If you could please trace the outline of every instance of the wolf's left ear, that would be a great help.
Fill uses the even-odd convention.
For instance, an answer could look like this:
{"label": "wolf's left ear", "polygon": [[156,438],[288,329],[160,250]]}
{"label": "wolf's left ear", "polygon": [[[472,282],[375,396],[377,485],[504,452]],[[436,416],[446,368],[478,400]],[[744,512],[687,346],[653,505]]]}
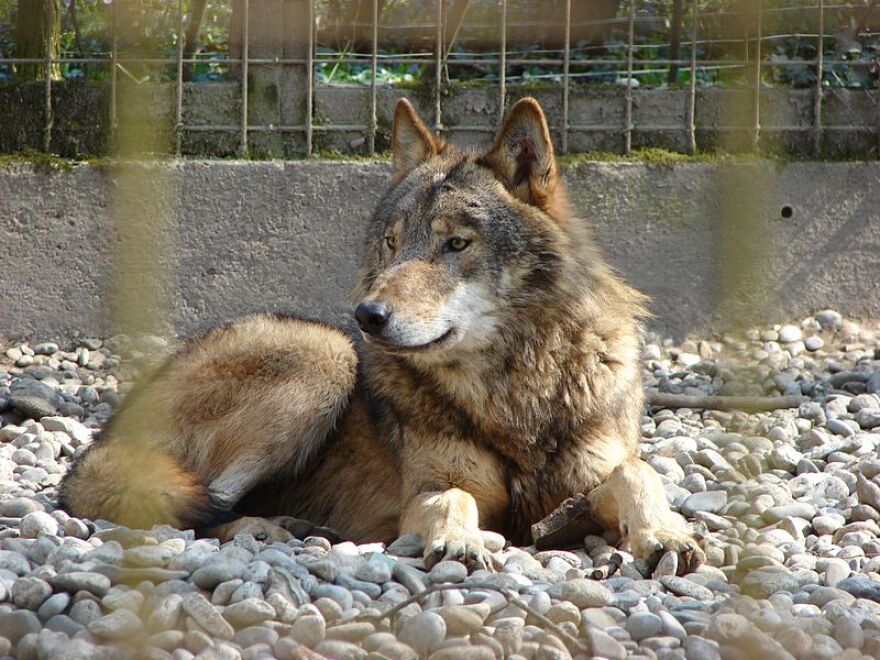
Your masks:
{"label": "wolf's left ear", "polygon": [[492,169],[497,177],[513,195],[525,202],[547,209],[558,186],[559,179],[550,132],[544,113],[536,100],[530,97],[519,100],[511,109],[493,145],[481,160]]}
{"label": "wolf's left ear", "polygon": [[392,130],[392,157],[396,177],[401,177],[429,158],[439,153],[442,149],[442,143],[425,125],[419,117],[411,103],[406,99],[402,98],[396,104]]}

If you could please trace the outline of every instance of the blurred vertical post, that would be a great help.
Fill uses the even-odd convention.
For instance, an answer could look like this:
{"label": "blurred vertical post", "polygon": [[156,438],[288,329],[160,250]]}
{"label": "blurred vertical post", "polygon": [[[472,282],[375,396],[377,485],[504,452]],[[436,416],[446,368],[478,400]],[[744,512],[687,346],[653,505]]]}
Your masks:
{"label": "blurred vertical post", "polygon": [[[174,113],[168,112],[162,115],[154,110],[157,101],[166,97],[153,85],[143,86],[127,81],[115,87],[117,126],[115,144],[115,160],[112,166],[115,249],[112,269],[111,326],[129,335],[154,334],[167,336],[172,333],[172,293],[175,282],[175,257],[172,237],[177,209],[177,193],[172,188],[168,166],[155,158],[173,151]],[[118,37],[126,46],[124,57],[146,57],[138,45],[143,41],[140,32],[144,23],[141,5],[135,0],[114,0]]]}
{"label": "blurred vertical post", "polygon": [[[772,162],[756,159],[729,162],[718,170],[719,175],[716,214],[719,230],[716,234],[715,257],[718,265],[717,310],[723,326],[736,330],[744,330],[767,315],[769,303],[774,293],[767,283],[772,280],[767,271],[773,257],[773,217],[768,214],[772,204],[776,178],[776,167]],[[743,22],[734,21],[731,30],[747,30],[746,43],[753,34],[756,44],[751,50],[751,66],[746,70],[741,98],[742,102],[729,104],[724,108],[722,124],[727,126],[725,150],[733,153],[743,148],[755,152],[760,138],[761,38],[761,0],[751,0],[747,6],[750,11]],[[729,34],[731,41],[743,35]]]}

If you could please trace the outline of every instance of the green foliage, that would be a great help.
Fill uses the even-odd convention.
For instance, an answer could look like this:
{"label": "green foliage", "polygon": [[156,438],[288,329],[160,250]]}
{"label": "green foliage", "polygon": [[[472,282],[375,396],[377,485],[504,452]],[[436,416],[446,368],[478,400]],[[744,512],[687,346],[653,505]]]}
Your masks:
{"label": "green foliage", "polygon": [[[818,22],[815,0],[763,0],[762,84],[793,87],[815,86]],[[735,86],[749,84],[753,76],[750,67],[729,63],[753,56],[756,42],[756,3],[737,0],[699,0],[697,61],[713,63],[697,66],[696,85]],[[375,81],[381,85],[433,84],[433,28],[436,0],[387,0],[380,3],[382,25],[408,29],[386,29],[380,33],[380,59]],[[871,89],[877,87],[880,38],[871,26],[877,12],[870,5],[837,3],[826,7],[823,80],[825,86]],[[524,59],[526,63],[508,66],[505,74],[511,84],[559,84],[562,79],[561,10],[566,4],[561,0],[533,3],[522,0],[508,0],[509,60]],[[372,84],[368,30],[359,27],[352,11],[359,0],[316,1],[318,40],[315,74],[317,84]],[[616,9],[616,20],[604,20],[571,42],[570,76],[574,85],[618,84],[626,75],[628,2],[621,0],[592,0],[589,6]],[[60,67],[65,78],[108,80],[114,3],[109,0],[63,0],[61,43],[62,57],[105,58],[109,63],[72,63]],[[496,84],[500,76],[498,46],[498,0],[472,0],[443,70],[444,80],[473,84]],[[117,0],[117,24],[127,26],[119,41],[119,56],[174,59],[178,51],[178,3],[165,0],[143,0],[122,3]],[[641,86],[689,85],[689,66],[681,65],[673,83],[668,82],[669,66],[650,62],[670,58],[672,0],[636,0],[635,57],[648,63],[634,65],[633,75]],[[188,68],[189,78],[198,81],[224,80],[229,76],[229,34],[233,0],[209,1],[199,35],[198,64]],[[0,56],[15,55],[13,29],[18,0],[0,0]],[[174,64],[133,64],[125,65],[123,74],[137,81],[171,81],[177,73]],[[680,59],[690,59],[691,3],[685,0]],[[417,64],[394,62],[394,55],[424,59]],[[0,81],[14,76],[10,65],[0,65]],[[338,61],[358,53],[364,56],[360,63]],[[188,16],[192,0],[181,0],[184,17]]]}

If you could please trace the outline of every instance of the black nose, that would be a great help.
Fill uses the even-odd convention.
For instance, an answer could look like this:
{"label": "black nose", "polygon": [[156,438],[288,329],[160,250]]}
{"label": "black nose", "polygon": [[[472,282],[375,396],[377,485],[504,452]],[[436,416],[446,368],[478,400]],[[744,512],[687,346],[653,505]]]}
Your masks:
{"label": "black nose", "polygon": [[378,334],[387,324],[391,312],[383,302],[362,302],[357,307],[355,311],[355,317],[361,330],[369,334]]}

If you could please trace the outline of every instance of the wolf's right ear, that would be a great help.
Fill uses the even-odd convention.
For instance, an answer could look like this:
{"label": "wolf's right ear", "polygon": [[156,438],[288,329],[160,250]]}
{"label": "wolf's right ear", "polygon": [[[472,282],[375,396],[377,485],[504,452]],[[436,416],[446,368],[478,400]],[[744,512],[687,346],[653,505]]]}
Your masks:
{"label": "wolf's right ear", "polygon": [[402,98],[397,103],[395,111],[392,129],[392,158],[396,177],[400,178],[429,158],[438,154],[442,149],[442,141],[431,133],[419,117],[411,103],[406,99]]}

